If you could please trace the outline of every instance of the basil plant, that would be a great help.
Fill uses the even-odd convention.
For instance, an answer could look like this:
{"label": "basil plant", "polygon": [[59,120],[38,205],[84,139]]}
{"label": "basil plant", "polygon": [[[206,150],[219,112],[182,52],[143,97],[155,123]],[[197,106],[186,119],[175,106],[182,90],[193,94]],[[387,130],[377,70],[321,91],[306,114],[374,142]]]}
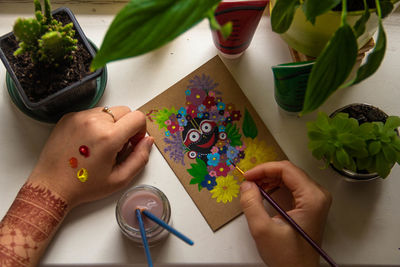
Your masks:
{"label": "basil plant", "polygon": [[[277,0],[271,13],[271,23],[273,31],[279,33],[283,33],[288,30],[293,20],[295,11],[301,7],[307,19],[314,25],[317,17],[331,10],[336,7],[341,7],[341,25],[333,35],[320,54],[317,58],[308,80],[303,107],[301,114],[312,112],[322,105],[328,97],[338,89],[356,84],[371,76],[379,67],[384,57],[386,46],[386,35],[382,23],[382,19],[392,11],[394,7],[394,3],[400,0],[307,0]],[[375,46],[367,58],[366,62],[359,68],[355,77],[349,81],[346,82],[356,62],[358,51],[357,38],[363,34],[365,30],[365,26],[370,16],[370,12],[376,12],[378,17],[378,32]],[[348,24],[346,20],[348,11],[348,7],[355,4],[361,4],[364,8],[363,14],[353,27]]]}

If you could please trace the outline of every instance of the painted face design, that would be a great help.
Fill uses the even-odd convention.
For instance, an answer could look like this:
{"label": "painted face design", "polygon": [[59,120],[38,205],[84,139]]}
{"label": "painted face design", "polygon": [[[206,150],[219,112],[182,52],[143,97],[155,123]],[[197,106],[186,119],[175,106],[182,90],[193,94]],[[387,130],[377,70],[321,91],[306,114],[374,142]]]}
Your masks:
{"label": "painted face design", "polygon": [[[214,121],[207,119],[194,118],[186,125],[182,133],[182,139],[184,144],[190,151],[200,154],[206,154],[210,153],[211,149],[217,142],[219,138],[217,125]],[[192,153],[192,157],[189,151],[189,157],[194,158],[197,156]]]}

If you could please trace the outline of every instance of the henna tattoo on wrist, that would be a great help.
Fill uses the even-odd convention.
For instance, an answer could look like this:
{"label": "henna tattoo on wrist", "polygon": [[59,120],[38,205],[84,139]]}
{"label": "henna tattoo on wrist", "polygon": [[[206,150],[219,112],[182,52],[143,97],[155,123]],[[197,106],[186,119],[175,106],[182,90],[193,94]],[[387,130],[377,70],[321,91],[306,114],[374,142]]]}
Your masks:
{"label": "henna tattoo on wrist", "polygon": [[21,189],[9,210],[3,219],[0,223],[0,266],[8,267],[9,266],[28,266],[39,257],[36,253],[48,243],[50,237],[54,232],[66,214],[68,206],[65,200],[58,196],[48,189],[41,186],[26,183]]}

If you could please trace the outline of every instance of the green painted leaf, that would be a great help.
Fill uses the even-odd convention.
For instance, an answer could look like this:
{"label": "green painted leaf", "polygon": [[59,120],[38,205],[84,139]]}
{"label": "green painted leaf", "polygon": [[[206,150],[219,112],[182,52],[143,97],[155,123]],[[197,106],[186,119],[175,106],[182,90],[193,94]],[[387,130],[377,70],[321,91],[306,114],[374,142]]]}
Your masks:
{"label": "green painted leaf", "polygon": [[332,38],[322,52],[313,67],[308,81],[303,108],[301,115],[313,111],[323,104],[326,99],[334,92],[338,89],[340,85],[344,82],[349,75],[356,61],[357,53],[358,53],[357,42],[352,29],[348,24],[344,24],[337,30]]}
{"label": "green painted leaf", "polygon": [[305,0],[303,5],[302,5],[304,13],[306,16],[307,20],[308,20],[313,24],[315,23],[316,17],[327,12],[339,4],[342,0]]}
{"label": "green painted leaf", "polygon": [[196,163],[192,164],[190,164],[192,168],[191,169],[187,169],[187,171],[193,178],[192,180],[191,178],[190,184],[198,184],[198,186],[199,192],[202,188],[201,183],[204,179],[208,172],[206,163],[202,160],[198,158],[196,158]]}
{"label": "green painted leaf", "polygon": [[277,0],[275,4],[271,13],[271,22],[272,30],[277,33],[282,33],[286,32],[289,28],[293,20],[294,14],[297,8],[298,8],[300,4],[300,0]]}
{"label": "green painted leaf", "polygon": [[230,145],[233,146],[241,146],[242,144],[241,137],[241,133],[240,135],[239,130],[236,126],[236,124],[231,124],[231,123],[226,126],[226,128],[227,138],[230,139]]}
{"label": "green painted leaf", "polygon": [[[369,10],[368,5],[364,7],[364,12],[362,16],[358,19],[353,28],[356,34],[356,38],[357,38],[362,35],[365,31],[366,27],[366,24],[369,18],[370,18],[370,14]],[[365,2],[366,4],[366,1]]]}
{"label": "green painted leaf", "polygon": [[378,32],[378,36],[375,47],[372,52],[368,55],[366,63],[361,66],[357,72],[357,76],[356,77],[352,82],[351,84],[356,84],[371,76],[379,67],[384,57],[386,48],[386,36],[381,20],[379,23]]}
{"label": "green painted leaf", "polygon": [[155,49],[163,45],[172,40],[199,22],[207,16],[208,11],[221,1],[219,0],[165,0],[161,1],[155,0],[131,0],[116,16],[109,28],[105,36],[102,44],[91,66],[94,69],[102,67],[108,62],[140,55]]}
{"label": "green painted leaf", "polygon": [[245,137],[249,137],[253,139],[258,135],[258,130],[256,125],[253,119],[247,109],[245,109],[244,122],[243,120],[242,130]]}

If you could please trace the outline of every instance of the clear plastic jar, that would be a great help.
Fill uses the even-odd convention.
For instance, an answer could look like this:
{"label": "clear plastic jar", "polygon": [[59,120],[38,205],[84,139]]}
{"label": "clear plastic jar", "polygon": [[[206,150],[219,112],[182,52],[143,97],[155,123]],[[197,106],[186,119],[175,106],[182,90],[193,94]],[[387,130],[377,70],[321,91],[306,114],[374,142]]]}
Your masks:
{"label": "clear plastic jar", "polygon": [[[140,209],[144,208],[149,211],[168,224],[172,226],[170,204],[164,193],[155,187],[148,185],[139,185],[141,186],[136,186],[124,193],[117,203],[116,212],[116,218],[119,226],[123,234],[140,246],[143,246],[141,235],[136,216],[135,211],[138,207]],[[168,236],[169,232],[142,214],[142,217],[145,228],[146,236],[148,240],[149,246],[153,246],[165,239]]]}

